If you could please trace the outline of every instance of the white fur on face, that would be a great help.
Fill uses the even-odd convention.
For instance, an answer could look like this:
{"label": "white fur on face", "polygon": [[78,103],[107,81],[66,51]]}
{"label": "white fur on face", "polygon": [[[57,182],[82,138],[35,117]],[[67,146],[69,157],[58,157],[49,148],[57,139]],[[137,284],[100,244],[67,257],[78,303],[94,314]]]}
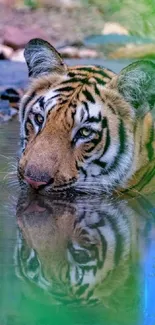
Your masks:
{"label": "white fur on face", "polygon": [[[91,117],[97,118],[102,111],[103,107],[104,106],[99,103],[93,103],[95,104],[88,102],[89,111],[88,113],[86,109],[83,104],[82,106],[81,103],[77,108],[75,116],[75,125],[77,125],[77,126],[85,122],[88,118],[93,118]],[[94,122],[90,124],[94,127],[95,129],[97,123]],[[81,116],[83,115],[82,122],[81,120]]]}

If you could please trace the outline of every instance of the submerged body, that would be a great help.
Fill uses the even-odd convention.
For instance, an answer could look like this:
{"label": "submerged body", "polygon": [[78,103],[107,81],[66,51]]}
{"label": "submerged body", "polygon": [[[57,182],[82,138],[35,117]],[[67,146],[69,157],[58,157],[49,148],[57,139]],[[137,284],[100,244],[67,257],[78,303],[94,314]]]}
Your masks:
{"label": "submerged body", "polygon": [[[18,174],[22,184],[27,184],[43,193],[48,193],[52,191],[63,191],[69,188],[85,192],[89,191],[97,193],[101,191],[109,193],[118,190],[134,189],[138,191],[153,186],[155,170],[155,123],[154,118],[155,114],[154,101],[155,77],[155,65],[148,61],[139,61],[130,65],[117,75],[110,71],[101,67],[89,66],[67,67],[62,61],[58,53],[50,44],[37,38],[29,42],[25,51],[25,56],[29,70],[29,74],[32,79],[31,86],[22,100],[20,111],[22,152],[18,168]],[[144,181],[145,175],[147,180]]]}

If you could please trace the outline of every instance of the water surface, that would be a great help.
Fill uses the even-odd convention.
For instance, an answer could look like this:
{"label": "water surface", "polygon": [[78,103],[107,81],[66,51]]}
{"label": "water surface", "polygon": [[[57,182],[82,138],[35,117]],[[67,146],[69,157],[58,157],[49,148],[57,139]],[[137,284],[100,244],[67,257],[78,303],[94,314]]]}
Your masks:
{"label": "water surface", "polygon": [[27,196],[23,193],[19,196],[19,191],[14,180],[14,176],[8,179],[7,174],[13,167],[18,149],[18,125],[15,120],[0,127],[0,135],[0,282],[1,297],[0,304],[0,325],[45,325],[68,324],[121,325],[155,325],[155,194],[128,200],[92,197],[45,198],[34,196]]}

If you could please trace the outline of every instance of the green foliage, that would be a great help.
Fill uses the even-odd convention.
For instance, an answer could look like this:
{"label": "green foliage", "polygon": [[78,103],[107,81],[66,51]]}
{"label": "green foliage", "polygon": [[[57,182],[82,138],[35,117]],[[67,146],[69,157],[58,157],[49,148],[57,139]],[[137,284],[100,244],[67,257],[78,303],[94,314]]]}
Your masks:
{"label": "green foliage", "polygon": [[38,6],[38,1],[36,0],[24,0],[24,5],[32,9],[36,9]]}
{"label": "green foliage", "polygon": [[131,34],[137,34],[143,36],[148,36],[155,37],[154,31],[155,29],[155,1],[149,0],[137,0],[139,1],[131,0],[111,0],[113,1],[105,0],[84,0],[87,4],[92,5],[98,8],[103,15],[103,19],[106,21],[113,21],[121,23],[125,27],[129,30]]}

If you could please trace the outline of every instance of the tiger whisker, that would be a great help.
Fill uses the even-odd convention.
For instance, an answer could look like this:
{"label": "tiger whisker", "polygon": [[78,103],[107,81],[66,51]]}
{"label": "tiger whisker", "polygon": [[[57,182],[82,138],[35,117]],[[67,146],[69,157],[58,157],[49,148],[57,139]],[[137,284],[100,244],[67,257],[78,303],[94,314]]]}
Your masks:
{"label": "tiger whisker", "polygon": [[14,172],[9,172],[4,176],[3,180],[12,179],[16,176],[16,173]]}
{"label": "tiger whisker", "polygon": [[0,154],[0,156],[6,159],[10,159],[10,157],[8,157],[2,154]]}

